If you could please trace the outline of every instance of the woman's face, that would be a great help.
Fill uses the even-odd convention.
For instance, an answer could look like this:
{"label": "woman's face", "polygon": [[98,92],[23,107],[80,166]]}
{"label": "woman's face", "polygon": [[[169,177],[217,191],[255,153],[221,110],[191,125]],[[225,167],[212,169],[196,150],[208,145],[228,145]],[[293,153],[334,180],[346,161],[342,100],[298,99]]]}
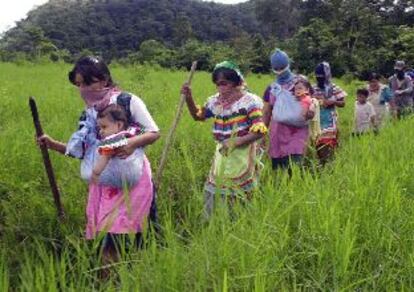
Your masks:
{"label": "woman's face", "polygon": [[237,86],[231,81],[225,79],[221,77],[219,77],[216,81],[215,83],[218,91],[220,95],[227,95],[230,93],[232,93]]}
{"label": "woman's face", "polygon": [[80,88],[87,88],[93,91],[98,91],[103,89],[104,88],[105,88],[107,82],[103,80],[100,80],[96,78],[92,78],[92,83],[90,84],[86,84],[82,75],[78,73],[77,72],[75,76],[75,80],[74,84]]}

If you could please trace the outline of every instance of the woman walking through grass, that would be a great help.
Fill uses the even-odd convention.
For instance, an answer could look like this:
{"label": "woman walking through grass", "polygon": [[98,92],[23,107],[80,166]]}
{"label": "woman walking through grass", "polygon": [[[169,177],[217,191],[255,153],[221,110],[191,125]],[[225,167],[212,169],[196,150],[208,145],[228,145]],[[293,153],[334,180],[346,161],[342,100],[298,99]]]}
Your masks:
{"label": "woman walking through grass", "polygon": [[191,89],[187,83],[183,85],[181,91],[186,97],[186,102],[190,113],[195,121],[204,121],[210,118],[214,118],[212,135],[217,143],[213,161],[205,186],[205,211],[207,216],[211,215],[214,205],[216,195],[232,203],[238,198],[242,200],[248,199],[257,183],[258,170],[257,151],[257,142],[267,131],[262,119],[262,109],[263,105],[259,97],[246,91],[243,76],[235,63],[225,61],[216,65],[212,74],[212,81],[216,85],[218,93],[210,97],[203,106],[196,105],[193,98]]}
{"label": "woman walking through grass", "polygon": [[[99,58],[88,56],[79,59],[69,74],[69,81],[78,88],[81,96],[85,103],[85,109],[79,121],[79,130],[74,133],[67,144],[58,141],[46,135],[39,138],[37,143],[44,143],[48,148],[63,154],[81,159],[81,174],[90,173],[96,158],[95,153],[96,149],[91,142],[99,138],[99,130],[97,126],[97,115],[109,105],[117,104],[123,107],[127,113],[128,121],[137,125],[142,129],[142,134],[130,137],[125,145],[116,149],[114,156],[121,159],[126,159],[137,149],[155,142],[159,137],[159,130],[142,100],[136,96],[128,93],[122,92],[114,83],[107,65]],[[119,250],[124,248],[124,243],[128,241],[128,235],[135,235],[135,243],[139,245],[145,220],[149,213],[154,196],[150,165],[148,159],[144,156],[140,175],[136,183],[127,192],[121,188],[89,181],[89,194],[86,212],[87,218],[86,239],[94,239],[100,234],[104,235],[101,244],[103,251],[103,258],[105,263],[117,259]]]}
{"label": "woman walking through grass", "polygon": [[320,116],[321,134],[316,143],[316,147],[319,160],[323,164],[333,157],[334,151],[337,147],[339,142],[339,135],[337,123],[338,119],[336,108],[345,106],[345,97],[347,96],[346,92],[332,82],[332,78],[330,65],[326,62],[322,62],[315,67],[315,75],[317,82],[313,89],[314,90],[313,97],[319,100],[320,104]]}
{"label": "woman walking through grass", "polygon": [[300,102],[295,96],[295,85],[300,81],[306,81],[306,78],[292,73],[290,69],[290,61],[288,55],[282,50],[276,49],[270,59],[272,68],[276,75],[276,79],[266,90],[263,97],[264,101],[264,121],[266,125],[270,124],[269,149],[269,154],[272,160],[272,165],[273,169],[288,169],[290,173],[292,163],[302,166],[303,157],[308,140],[309,130],[309,120],[314,117],[313,107],[309,108],[304,112]]}

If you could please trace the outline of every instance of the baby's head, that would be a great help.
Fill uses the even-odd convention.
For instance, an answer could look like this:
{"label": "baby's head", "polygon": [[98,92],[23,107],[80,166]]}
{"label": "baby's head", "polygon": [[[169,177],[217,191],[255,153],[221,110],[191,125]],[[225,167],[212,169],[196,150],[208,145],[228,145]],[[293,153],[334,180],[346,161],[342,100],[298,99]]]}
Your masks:
{"label": "baby's head", "polygon": [[310,83],[307,79],[303,77],[303,78],[301,77],[295,82],[294,87],[294,92],[295,96],[299,99],[303,98],[304,96],[312,94],[312,87]]}
{"label": "baby's head", "polygon": [[369,95],[369,91],[368,90],[364,88],[359,88],[361,89],[357,89],[357,100],[359,104],[365,104]]}
{"label": "baby's head", "polygon": [[98,112],[97,119],[97,124],[98,122],[100,136],[104,138],[117,133],[128,128],[129,125],[127,115],[124,109],[120,106],[116,104],[111,104],[101,111]]}

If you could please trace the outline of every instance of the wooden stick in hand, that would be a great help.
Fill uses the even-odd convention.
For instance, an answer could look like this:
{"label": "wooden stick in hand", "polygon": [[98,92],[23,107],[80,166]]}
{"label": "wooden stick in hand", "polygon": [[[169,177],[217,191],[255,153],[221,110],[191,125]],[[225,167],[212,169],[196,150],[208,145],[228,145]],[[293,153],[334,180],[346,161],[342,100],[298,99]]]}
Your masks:
{"label": "wooden stick in hand", "polygon": [[[185,98],[186,98],[184,94],[181,94],[180,102],[179,103],[173,123],[171,127],[167,136],[165,144],[160,161],[156,176],[155,184],[157,188],[159,187],[161,180],[163,170],[165,165],[168,152],[170,145],[171,145],[173,136],[178,124],[182,114],[183,108],[185,102]],[[190,72],[186,83],[190,85],[197,65],[197,61],[193,61]]]}
{"label": "wooden stick in hand", "polygon": [[[54,173],[48,152],[47,146],[42,144],[41,143],[40,147],[42,155],[45,168],[49,181],[50,186],[53,194],[54,200],[55,205],[57,209],[59,219],[62,221],[65,217],[63,208],[61,203],[59,190],[58,189]],[[33,97],[29,97],[29,102],[30,108],[32,113],[33,121],[36,131],[36,136],[39,137],[43,135],[43,132],[39,118],[36,103]]]}

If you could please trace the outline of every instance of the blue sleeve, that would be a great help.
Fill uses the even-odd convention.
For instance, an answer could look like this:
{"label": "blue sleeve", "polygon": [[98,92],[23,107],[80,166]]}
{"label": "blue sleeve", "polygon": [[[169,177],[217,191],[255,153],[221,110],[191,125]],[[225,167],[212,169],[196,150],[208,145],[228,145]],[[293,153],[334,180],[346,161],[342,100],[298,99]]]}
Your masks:
{"label": "blue sleeve", "polygon": [[380,103],[383,104],[390,101],[392,99],[393,95],[392,91],[391,90],[387,85],[386,87],[384,87],[381,93],[380,99]]}
{"label": "blue sleeve", "polygon": [[212,111],[208,108],[206,106],[205,111],[205,117],[206,119],[214,117],[214,115]]}
{"label": "blue sleeve", "polygon": [[204,118],[206,119],[211,118],[215,116],[213,112],[212,103],[213,105],[213,99],[211,98],[210,97],[204,105],[205,110],[205,114]]}
{"label": "blue sleeve", "polygon": [[268,86],[265,91],[263,95],[263,101],[269,103],[270,101],[270,96],[271,86]]}
{"label": "blue sleeve", "polygon": [[78,131],[74,132],[67,143],[65,155],[81,159],[83,159],[85,153],[85,149],[86,145],[92,145],[98,142],[96,138],[97,134],[96,129],[96,121],[94,117],[88,112],[84,111],[81,116],[78,123]]}

